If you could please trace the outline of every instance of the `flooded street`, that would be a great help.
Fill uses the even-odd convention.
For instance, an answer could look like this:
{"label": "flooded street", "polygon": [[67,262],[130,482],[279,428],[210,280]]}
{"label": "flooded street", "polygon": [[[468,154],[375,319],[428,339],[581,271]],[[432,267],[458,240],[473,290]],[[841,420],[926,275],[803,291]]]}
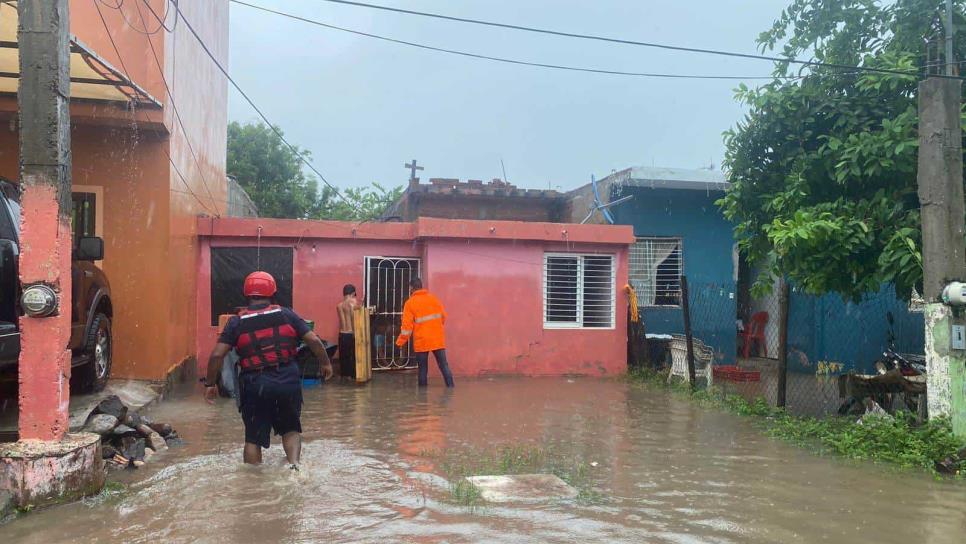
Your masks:
{"label": "flooded street", "polygon": [[[242,425],[232,402],[209,408],[198,395],[170,399],[153,410],[154,419],[173,422],[187,444],[163,453],[143,469],[111,475],[128,487],[119,494],[35,513],[0,528],[0,543],[94,542],[764,542],[880,542],[961,543],[966,533],[966,483],[936,481],[924,474],[897,474],[887,468],[819,456],[762,436],[746,419],[702,409],[669,394],[620,382],[583,379],[524,379],[462,380],[451,393],[434,383],[428,391],[416,391],[414,375],[379,375],[367,388],[332,384],[306,390],[303,423],[306,432],[301,473],[284,469],[281,448],[275,441],[264,466],[255,468],[241,465]],[[577,500],[471,508],[455,503],[434,452],[474,452],[505,446],[551,448],[587,465],[590,494]]]}

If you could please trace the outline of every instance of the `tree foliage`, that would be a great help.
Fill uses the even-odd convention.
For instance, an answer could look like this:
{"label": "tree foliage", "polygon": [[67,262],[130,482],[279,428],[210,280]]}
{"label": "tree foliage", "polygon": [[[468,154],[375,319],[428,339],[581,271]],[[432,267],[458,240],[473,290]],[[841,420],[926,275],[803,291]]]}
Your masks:
{"label": "tree foliage", "polygon": [[[775,66],[776,79],[756,89],[740,85],[735,97],[749,108],[747,115],[734,129],[725,133],[726,164],[733,187],[718,204],[734,224],[739,246],[749,260],[763,269],[762,279],[773,274],[787,277],[810,293],[836,292],[854,300],[879,289],[883,282],[895,282],[899,294],[907,297],[922,280],[921,234],[917,193],[917,77],[794,65],[782,61]],[[809,55],[820,62],[923,73],[928,58],[924,40],[942,38],[940,17],[945,0],[794,0],[770,29],[758,36],[760,49],[798,58]],[[964,0],[957,0],[956,21],[961,24]],[[957,39],[958,58],[962,58],[963,41]]]}
{"label": "tree foliage", "polygon": [[305,173],[299,154],[308,158],[310,152],[300,149],[294,151],[268,126],[262,123],[242,124],[233,121],[228,128],[227,173],[239,182],[252,199],[262,216],[276,218],[309,219],[332,219],[352,221],[366,221],[376,219],[402,194],[402,187],[388,189],[376,183],[368,187],[346,189],[338,192],[324,184],[320,189],[316,178]]}

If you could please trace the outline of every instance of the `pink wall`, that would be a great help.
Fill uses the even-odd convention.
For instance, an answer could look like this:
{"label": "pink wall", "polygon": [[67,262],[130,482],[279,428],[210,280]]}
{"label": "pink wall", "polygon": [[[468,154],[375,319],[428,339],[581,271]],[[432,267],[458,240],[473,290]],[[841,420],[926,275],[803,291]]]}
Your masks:
{"label": "pink wall", "polygon": [[602,375],[620,373],[626,369],[626,306],[623,295],[618,293],[615,329],[544,329],[542,290],[544,252],[612,254],[617,260],[617,289],[627,283],[627,246],[584,244],[568,246],[557,242],[513,242],[484,240],[431,240],[426,245],[428,267],[426,273],[429,289],[442,300],[449,314],[447,325],[447,354],[454,373],[460,375],[500,374],[523,375],[552,375],[571,374]]}
{"label": "pink wall", "polygon": [[[257,227],[262,226],[262,247],[295,246],[293,304],[299,314],[316,322],[316,329],[324,339],[335,342],[339,328],[334,308],[345,283],[354,283],[363,294],[363,257],[370,256],[422,257],[422,274],[428,288],[442,300],[450,316],[447,325],[447,347],[453,373],[464,376],[501,374],[522,375],[584,374],[601,376],[622,373],[626,367],[626,301],[620,289],[628,280],[628,248],[634,236],[628,227],[564,225],[489,221],[420,220],[413,224],[364,224],[289,221],[264,219],[202,219],[199,225],[201,253],[198,276],[198,348],[200,372],[205,370],[206,358],[217,338],[217,328],[210,325],[210,247],[255,246]],[[549,252],[609,254],[616,256],[616,320],[614,329],[543,329],[542,281],[544,252]]]}

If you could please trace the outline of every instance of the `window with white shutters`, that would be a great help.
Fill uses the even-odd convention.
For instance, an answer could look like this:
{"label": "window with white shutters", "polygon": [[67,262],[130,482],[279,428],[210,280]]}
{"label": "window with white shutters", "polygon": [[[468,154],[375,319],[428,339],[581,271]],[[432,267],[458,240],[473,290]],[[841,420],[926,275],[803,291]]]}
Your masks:
{"label": "window with white shutters", "polygon": [[616,298],[614,258],[610,255],[550,254],[546,254],[544,265],[544,323],[546,328],[613,328],[615,324],[615,308]]}

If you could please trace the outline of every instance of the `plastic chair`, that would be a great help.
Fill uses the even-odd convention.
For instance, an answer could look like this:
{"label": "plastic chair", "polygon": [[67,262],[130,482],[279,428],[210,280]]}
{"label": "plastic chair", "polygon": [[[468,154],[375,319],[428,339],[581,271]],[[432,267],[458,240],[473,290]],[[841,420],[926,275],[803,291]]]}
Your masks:
{"label": "plastic chair", "polygon": [[749,358],[752,345],[755,341],[763,352],[765,357],[768,358],[767,343],[765,337],[765,330],[769,317],[768,312],[761,311],[752,315],[750,322],[743,332],[742,330],[738,335],[739,340],[741,340],[743,347],[743,358]]}
{"label": "plastic chair", "polygon": [[[695,378],[704,378],[708,386],[712,386],[714,351],[699,339],[692,339],[695,363]],[[670,384],[674,376],[682,377],[686,382],[690,381],[688,372],[687,359],[687,348],[686,337],[679,335],[674,335],[671,344],[672,366],[668,378]]]}

